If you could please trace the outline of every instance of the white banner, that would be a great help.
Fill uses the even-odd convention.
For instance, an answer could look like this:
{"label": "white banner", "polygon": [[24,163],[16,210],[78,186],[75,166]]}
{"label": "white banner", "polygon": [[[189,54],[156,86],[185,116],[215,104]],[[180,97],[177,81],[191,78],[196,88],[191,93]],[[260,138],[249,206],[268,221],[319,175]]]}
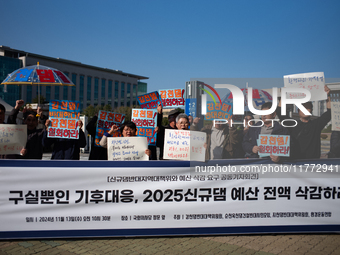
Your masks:
{"label": "white banner", "polygon": [[[207,228],[208,233],[210,228],[222,229],[232,227],[254,227],[254,229],[277,226],[299,226],[301,232],[304,226],[334,226],[340,229],[340,207],[339,166],[324,164],[313,168],[313,175],[310,164],[296,165],[276,165],[263,160],[266,164],[255,164],[253,159],[251,165],[244,160],[228,164],[227,160],[221,169],[213,164],[208,172],[205,164],[190,168],[187,163],[175,162],[138,162],[139,168],[135,162],[117,162],[117,168],[110,162],[37,162],[33,163],[28,161],[9,163],[0,168],[0,239],[5,238],[13,232],[28,231],[84,230],[91,236],[91,230],[126,230],[136,231],[140,229],[152,231],[165,230],[161,233],[171,233],[171,229],[177,233],[198,234],[194,228]],[[261,171],[249,171],[255,166]],[[34,232],[26,233],[22,235],[34,236]],[[144,235],[139,232],[134,232],[135,235]],[[283,175],[276,175],[278,170]]]}
{"label": "white banner", "polygon": [[145,154],[145,150],[148,148],[147,143],[147,138],[145,137],[107,137],[108,156],[108,160],[130,161],[141,160],[149,160],[149,157]]}
{"label": "white banner", "polygon": [[205,161],[205,151],[204,144],[206,141],[206,133],[202,132],[186,130],[177,130],[165,129],[164,144],[164,159],[186,160],[199,161]]}
{"label": "white banner", "polygon": [[0,124],[0,155],[16,154],[20,154],[20,151],[24,148],[25,148],[27,140],[27,125],[16,125],[4,124]]}
{"label": "white banner", "polygon": [[[311,97],[310,101],[316,101],[323,100],[327,99],[327,94],[324,90],[325,82],[324,72],[313,72],[311,73],[304,73],[288,75],[284,76],[284,87],[301,88],[308,90],[311,92]],[[287,99],[304,98],[306,94],[300,93],[302,94],[296,93],[287,93]]]}

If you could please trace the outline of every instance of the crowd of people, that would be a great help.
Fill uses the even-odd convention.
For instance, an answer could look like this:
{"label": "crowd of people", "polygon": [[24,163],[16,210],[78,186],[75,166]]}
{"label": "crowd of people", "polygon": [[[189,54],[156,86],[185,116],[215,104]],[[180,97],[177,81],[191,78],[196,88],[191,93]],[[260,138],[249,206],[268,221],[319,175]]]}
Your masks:
{"label": "crowd of people", "polygon": [[[217,159],[258,158],[260,149],[257,142],[261,134],[270,135],[290,135],[290,157],[283,157],[271,155],[267,157],[276,163],[289,159],[318,159],[321,155],[321,143],[320,138],[321,132],[331,119],[330,101],[328,97],[327,104],[327,111],[315,119],[311,119],[311,115],[305,115],[300,109],[296,127],[285,122],[287,127],[282,126],[279,122],[271,120],[277,118],[282,122],[288,115],[282,117],[280,103],[273,113],[261,116],[262,121],[254,123],[252,113],[246,113],[243,117],[245,125],[230,125],[231,122],[216,122],[203,126],[200,118],[193,118],[177,110],[172,110],[168,116],[168,125],[162,126],[163,110],[161,105],[158,106],[157,125],[156,129],[157,135],[156,146],[150,146],[144,151],[150,160],[164,159],[164,141],[165,129],[201,131],[206,133],[206,141],[204,145],[206,153],[205,160]],[[59,160],[80,160],[80,148],[86,147],[86,137],[81,128],[83,124],[82,120],[78,122],[79,130],[79,139],[49,138],[47,134],[51,123],[39,107],[36,112],[25,108],[23,110],[24,122],[27,126],[27,142],[25,148],[21,149],[20,155],[0,155],[0,158],[21,159],[42,159],[44,148],[52,147],[52,159]],[[128,120],[119,127],[114,124],[109,131],[105,133],[100,141],[100,147],[95,146],[95,140],[98,117],[94,116],[85,127],[92,139],[89,160],[107,160],[107,138],[113,136],[121,136],[125,137],[136,136],[136,124]],[[329,158],[340,158],[340,131],[332,131],[330,146]],[[17,100],[16,105],[7,119],[7,124],[15,124],[19,111],[24,105],[24,100]],[[5,107],[0,104],[0,124],[5,124]],[[310,101],[302,105],[312,114],[313,105]],[[261,110],[267,110],[272,108],[272,102],[262,104]],[[159,147],[159,154],[157,157],[156,147]],[[329,94],[329,89],[325,86],[325,91]],[[44,128],[38,128],[39,123]]]}

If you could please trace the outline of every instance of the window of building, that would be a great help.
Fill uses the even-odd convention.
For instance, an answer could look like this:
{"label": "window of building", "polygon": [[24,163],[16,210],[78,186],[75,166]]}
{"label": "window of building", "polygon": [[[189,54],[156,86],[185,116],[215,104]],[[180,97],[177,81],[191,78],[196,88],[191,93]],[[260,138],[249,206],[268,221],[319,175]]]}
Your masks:
{"label": "window of building", "polygon": [[112,82],[113,84],[112,80],[109,80],[108,83],[108,104],[111,105],[112,101]]}
{"label": "window of building", "polygon": [[60,86],[55,86],[55,88],[54,99],[59,100],[60,90]]}
{"label": "window of building", "polygon": [[72,86],[71,89],[71,100],[75,101],[76,99],[76,94],[77,80],[77,74],[74,74],[73,72],[72,77],[72,81],[76,86]]}
{"label": "window of building", "polygon": [[80,75],[79,84],[79,94],[80,108],[82,111],[83,107],[83,103],[84,87],[84,77],[85,79],[84,75]]}
{"label": "window of building", "polygon": [[49,102],[51,98],[51,86],[46,86],[46,101]]}
{"label": "window of building", "polygon": [[129,82],[127,85],[127,106],[130,107],[131,106],[130,102],[131,94],[131,85]]}
{"label": "window of building", "polygon": [[133,96],[132,94],[133,102],[133,106],[136,107],[137,105],[137,100],[136,96],[137,92],[137,85],[135,84],[133,84]]}
{"label": "window of building", "polygon": [[125,83],[123,82],[121,82],[121,101],[119,106],[124,106],[124,102],[125,94],[124,95],[125,87]]}
{"label": "window of building", "polygon": [[104,79],[102,79],[101,90],[101,104],[105,104],[105,86],[106,80]]}
{"label": "window of building", "polygon": [[92,90],[91,92],[92,81],[92,77],[90,76],[88,76],[87,79],[87,105],[88,107],[91,103],[91,96],[92,92],[91,94]]}
{"label": "window of building", "polygon": [[94,104],[95,106],[98,105],[98,94],[99,82],[99,78],[95,78],[94,89]]}
{"label": "window of building", "polygon": [[117,81],[115,81],[115,91],[114,95],[115,93],[114,97],[115,95],[114,102],[114,108],[117,108],[118,106],[118,100],[119,86],[119,82]]}
{"label": "window of building", "polygon": [[27,85],[27,89],[26,92],[27,90],[27,95],[26,99],[27,103],[32,103],[32,86],[31,85]]}

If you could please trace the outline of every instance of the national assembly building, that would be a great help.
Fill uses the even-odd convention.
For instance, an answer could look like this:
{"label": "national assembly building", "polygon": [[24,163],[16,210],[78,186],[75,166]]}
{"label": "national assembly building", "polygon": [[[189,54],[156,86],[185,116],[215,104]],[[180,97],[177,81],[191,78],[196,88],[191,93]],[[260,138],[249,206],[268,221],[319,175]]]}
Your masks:
{"label": "national assembly building", "polygon": [[[88,65],[77,62],[59,58],[54,58],[27,52],[10,48],[6,46],[0,46],[0,82],[4,81],[8,74],[20,68],[39,64],[45,66],[51,67],[59,70],[69,77],[72,82],[76,85],[71,87],[65,86],[40,86],[40,94],[46,98],[46,102],[52,99],[61,100],[75,100],[80,101],[81,111],[90,105],[96,106],[99,105],[111,105],[112,109],[122,106],[132,106],[137,105],[136,96],[147,93],[147,84],[140,81],[148,79],[148,77],[138,75],[124,72],[119,70],[115,70]],[[14,107],[16,100],[22,99],[27,103],[32,103],[32,100],[38,96],[38,87],[29,85],[20,86],[14,85],[8,85],[5,91],[3,84],[0,88],[0,98]]]}

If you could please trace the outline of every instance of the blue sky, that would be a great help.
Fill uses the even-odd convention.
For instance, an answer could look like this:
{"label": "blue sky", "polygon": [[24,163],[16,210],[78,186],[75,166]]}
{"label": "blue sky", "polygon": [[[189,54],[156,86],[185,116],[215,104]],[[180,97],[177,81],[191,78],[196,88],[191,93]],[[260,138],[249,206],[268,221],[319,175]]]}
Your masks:
{"label": "blue sky", "polygon": [[326,79],[340,77],[340,14],[340,1],[275,1],[225,1],[177,0],[169,1],[155,0],[67,1],[63,0],[49,1],[0,0],[2,12],[0,18],[0,45],[47,56],[63,58],[91,65],[114,69],[149,77],[148,84],[148,91],[171,88],[180,88],[193,77],[218,78],[280,78],[288,74],[308,72],[324,72]]}

